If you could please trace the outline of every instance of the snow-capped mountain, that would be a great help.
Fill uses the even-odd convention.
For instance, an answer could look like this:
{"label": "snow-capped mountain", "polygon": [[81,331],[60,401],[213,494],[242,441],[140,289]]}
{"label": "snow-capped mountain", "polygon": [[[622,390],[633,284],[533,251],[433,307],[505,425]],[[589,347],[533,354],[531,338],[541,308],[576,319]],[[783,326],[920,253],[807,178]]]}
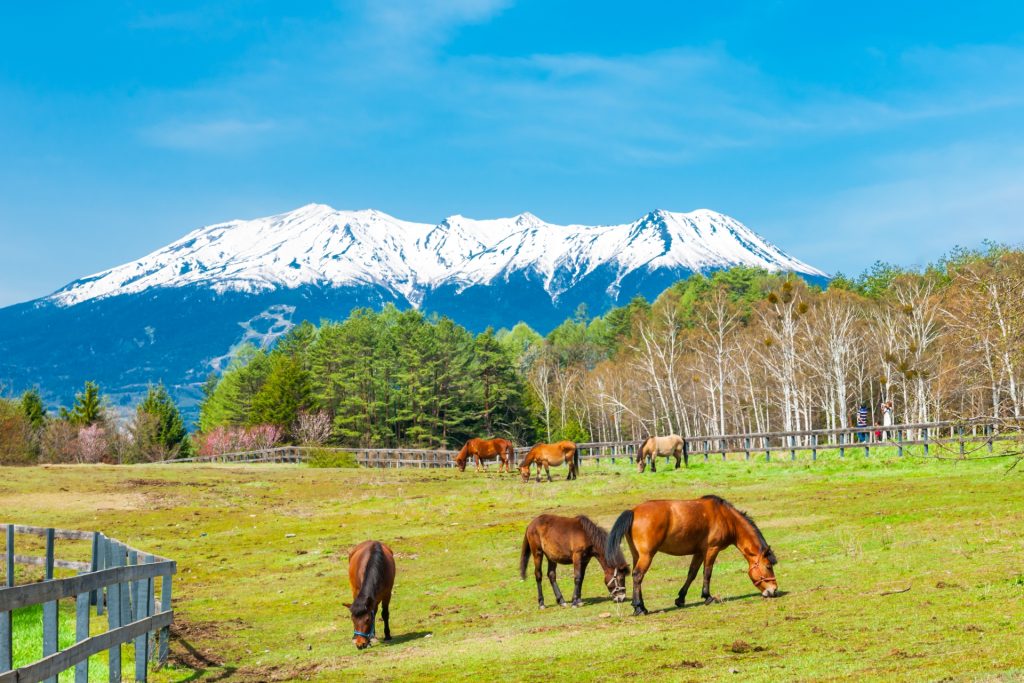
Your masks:
{"label": "snow-capped mountain", "polygon": [[509,327],[522,319],[543,334],[571,315],[581,303],[594,315],[640,294],[652,300],[677,279],[739,264],[797,273],[814,282],[825,282],[825,273],[790,256],[732,218],[706,209],[683,214],[656,210],[628,224],[596,226],[550,224],[528,213],[505,219],[476,220],[454,215],[436,224],[407,222],[377,211],[340,211],[315,203],[288,213],[252,220],[236,220],[201,228],[139,260],[75,281],[47,297],[0,309],[0,385],[13,392],[38,385],[51,401],[67,405],[85,380],[95,380],[116,401],[130,406],[151,382],[163,381],[192,416],[205,377],[226,367],[235,348],[247,341],[266,347],[301,320],[344,319],[354,307],[392,305],[446,315],[472,330]]}
{"label": "snow-capped mountain", "polygon": [[219,293],[234,291],[250,293],[303,286],[378,286],[418,307],[431,289],[454,284],[458,290],[508,280],[513,273],[527,273],[538,278],[553,302],[597,269],[608,268],[614,273],[607,293],[616,295],[625,277],[636,270],[683,269],[695,273],[739,264],[825,277],[823,272],[789,256],[733,218],[706,209],[680,214],[657,210],[629,224],[602,226],[548,224],[528,212],[508,219],[475,220],[455,215],[435,225],[404,221],[375,210],[337,211],[326,205],[311,204],[287,213],[254,220],[237,220],[201,228],[139,260],[75,281],[49,297],[58,304],[71,305],[95,298],[143,292],[152,288],[203,285]]}

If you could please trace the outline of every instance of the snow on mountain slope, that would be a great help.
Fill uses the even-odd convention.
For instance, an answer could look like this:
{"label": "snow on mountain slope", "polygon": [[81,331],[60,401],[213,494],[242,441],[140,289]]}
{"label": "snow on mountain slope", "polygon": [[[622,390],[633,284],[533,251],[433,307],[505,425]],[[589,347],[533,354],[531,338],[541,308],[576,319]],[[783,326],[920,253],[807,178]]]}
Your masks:
{"label": "snow on mountain slope", "polygon": [[825,273],[788,255],[733,218],[704,209],[688,213],[655,211],[629,224],[603,226],[553,225],[527,213],[506,219],[475,220],[455,215],[436,225],[404,221],[375,210],[339,211],[325,205],[311,204],[287,213],[253,220],[237,220],[201,228],[140,259],[71,283],[48,298],[64,307],[95,299],[165,287],[208,286],[217,292],[234,291],[253,293],[272,289],[305,286],[377,285],[418,306],[429,289],[454,284],[458,290],[508,279],[516,273],[539,278],[553,301],[597,268],[610,267],[617,277],[607,288],[614,293],[624,277],[637,270],[680,269],[700,272],[739,264],[825,277]]}

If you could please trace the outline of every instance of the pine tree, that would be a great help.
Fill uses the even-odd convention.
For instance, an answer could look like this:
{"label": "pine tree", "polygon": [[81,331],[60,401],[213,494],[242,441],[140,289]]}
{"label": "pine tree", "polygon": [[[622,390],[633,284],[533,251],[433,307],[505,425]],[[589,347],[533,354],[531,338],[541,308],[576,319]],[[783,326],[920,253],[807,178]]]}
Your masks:
{"label": "pine tree", "polygon": [[252,406],[248,416],[248,421],[250,425],[265,424],[276,425],[287,431],[291,429],[298,417],[299,412],[309,406],[311,393],[308,375],[299,358],[274,351],[271,355],[269,374],[252,401]]}
{"label": "pine tree", "polygon": [[84,386],[83,392],[76,394],[75,401],[70,413],[65,413],[68,417],[68,421],[77,426],[88,426],[105,421],[105,410],[98,385],[91,381],[87,381]]}
{"label": "pine tree", "polygon": [[163,384],[149,387],[146,396],[137,408],[137,413],[151,415],[154,425],[152,437],[155,444],[160,446],[168,452],[174,452],[179,457],[187,457],[191,455],[191,443],[180,413]]}
{"label": "pine tree", "polygon": [[37,389],[32,389],[25,392],[21,398],[21,408],[23,412],[33,429],[38,430],[45,426],[46,418],[46,410],[40,394]]}

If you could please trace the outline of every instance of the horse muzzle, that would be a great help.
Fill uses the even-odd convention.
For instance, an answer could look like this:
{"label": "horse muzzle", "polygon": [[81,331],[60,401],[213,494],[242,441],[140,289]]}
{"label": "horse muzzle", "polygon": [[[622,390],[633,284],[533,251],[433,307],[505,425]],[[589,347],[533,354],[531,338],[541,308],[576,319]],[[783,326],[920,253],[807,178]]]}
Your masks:
{"label": "horse muzzle", "polygon": [[778,591],[777,586],[765,588],[762,592],[762,596],[766,598],[772,598],[777,597]]}

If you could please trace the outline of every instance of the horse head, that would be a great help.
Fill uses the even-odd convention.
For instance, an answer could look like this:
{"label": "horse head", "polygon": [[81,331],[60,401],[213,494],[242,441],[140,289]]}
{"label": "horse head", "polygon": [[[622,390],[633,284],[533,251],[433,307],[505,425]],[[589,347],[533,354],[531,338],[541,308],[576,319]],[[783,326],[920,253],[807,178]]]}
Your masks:
{"label": "horse head", "polygon": [[353,625],[353,642],[359,651],[370,646],[372,640],[375,636],[375,621],[373,612],[358,608],[351,605],[346,605],[349,609],[351,614]]}
{"label": "horse head", "polygon": [[614,566],[610,564],[604,568],[604,576],[606,585],[615,603],[625,602],[626,597],[626,577],[629,573],[629,569],[628,565]]}
{"label": "horse head", "polygon": [[773,552],[770,547],[766,546],[763,550],[747,558],[749,563],[748,574],[755,587],[760,590],[763,597],[767,598],[776,597],[779,589],[773,568],[777,561]]}
{"label": "horse head", "polygon": [[528,482],[530,478],[530,465],[525,463],[519,466],[519,470],[524,482]]}

